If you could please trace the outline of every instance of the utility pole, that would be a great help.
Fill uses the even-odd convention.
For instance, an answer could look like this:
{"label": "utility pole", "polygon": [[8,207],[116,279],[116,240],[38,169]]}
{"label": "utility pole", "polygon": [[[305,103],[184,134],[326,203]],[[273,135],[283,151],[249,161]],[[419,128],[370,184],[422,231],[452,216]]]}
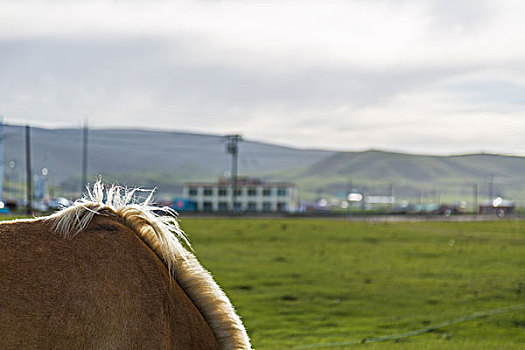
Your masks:
{"label": "utility pole", "polygon": [[82,148],[82,170],[81,187],[80,191],[81,195],[87,185],[87,171],[88,159],[87,161],[88,153],[88,124],[87,119],[84,123],[83,129]]}
{"label": "utility pole", "polygon": [[493,201],[494,195],[493,196],[494,190],[494,175],[492,175],[490,176],[489,185],[489,205],[491,206]]}
{"label": "utility pole", "polygon": [[475,183],[473,185],[473,199],[474,197],[473,206],[473,210],[474,214],[477,214],[478,212],[478,185],[479,184]]}
{"label": "utility pole", "polygon": [[394,194],[393,183],[389,183],[389,187],[390,203],[390,213],[391,215],[394,211]]}
{"label": "utility pole", "polygon": [[237,201],[237,187],[238,159],[238,142],[242,141],[242,137],[238,134],[229,135],[225,136],[227,142],[226,147],[227,152],[232,155],[231,171],[232,201],[231,206],[233,214],[236,212],[235,204]]}
{"label": "utility pole", "polygon": [[29,125],[26,125],[25,130],[25,140],[26,162],[26,180],[27,192],[26,196],[27,200],[27,206],[26,213],[31,216],[32,204],[32,184],[31,165],[31,161],[30,138],[30,129]]}
{"label": "utility pole", "polygon": [[348,191],[347,189],[347,194],[346,198],[348,206],[347,211],[348,209],[348,215],[351,216],[352,214],[352,203],[349,198],[350,193],[354,192],[353,191],[353,180],[351,179],[350,178],[347,185]]}
{"label": "utility pole", "polygon": [[317,195],[317,197],[316,201],[319,203],[322,197],[321,198],[323,190],[322,188],[318,188],[316,191]]}

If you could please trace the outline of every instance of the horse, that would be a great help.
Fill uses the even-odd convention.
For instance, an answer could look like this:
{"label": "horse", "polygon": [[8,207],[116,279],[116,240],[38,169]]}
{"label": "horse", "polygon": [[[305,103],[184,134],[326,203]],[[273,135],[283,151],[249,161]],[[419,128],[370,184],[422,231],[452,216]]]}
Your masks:
{"label": "horse", "polygon": [[127,189],[113,185],[108,187],[99,181],[79,200],[72,205],[46,217],[0,222],[0,348],[107,349],[251,349],[250,339],[231,302],[209,273],[198,261],[176,218],[170,215],[158,215],[160,210],[172,214],[171,209],[155,207],[152,203],[152,193],[142,202],[136,199],[137,189]]}

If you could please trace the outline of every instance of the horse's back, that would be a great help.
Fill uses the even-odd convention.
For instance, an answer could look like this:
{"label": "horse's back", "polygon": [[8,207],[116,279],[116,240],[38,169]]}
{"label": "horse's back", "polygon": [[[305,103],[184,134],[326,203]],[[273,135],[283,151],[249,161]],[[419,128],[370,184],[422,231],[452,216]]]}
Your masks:
{"label": "horse's back", "polygon": [[50,224],[40,221],[0,224],[0,344],[4,348],[146,348],[217,349],[218,345],[210,328],[191,300],[170,276],[166,267],[152,250],[143,243],[132,230],[112,219],[102,216],[96,216],[86,229],[72,238],[65,238],[52,231]]}

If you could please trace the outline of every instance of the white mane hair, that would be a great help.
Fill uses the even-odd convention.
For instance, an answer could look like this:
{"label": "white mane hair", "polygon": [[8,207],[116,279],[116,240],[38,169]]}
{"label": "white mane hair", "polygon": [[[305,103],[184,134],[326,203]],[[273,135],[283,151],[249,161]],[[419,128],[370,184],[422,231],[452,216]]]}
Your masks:
{"label": "white mane hair", "polygon": [[246,331],[239,317],[236,313],[229,299],[213,279],[210,273],[204,269],[193,254],[184,247],[181,241],[191,249],[190,245],[184,234],[173,215],[162,217],[156,214],[155,211],[162,211],[168,214],[176,214],[172,209],[157,207],[151,204],[153,195],[152,190],[144,201],[139,202],[134,199],[134,195],[139,191],[146,191],[141,189],[128,189],[114,185],[107,187],[99,181],[93,185],[92,191],[89,187],[86,195],[71,206],[45,218],[45,221],[52,223],[54,229],[67,237],[72,237],[86,228],[95,215],[112,216],[135,232],[161,259],[167,267],[170,273],[194,303],[209,324],[218,342],[221,349],[251,349],[250,341]]}

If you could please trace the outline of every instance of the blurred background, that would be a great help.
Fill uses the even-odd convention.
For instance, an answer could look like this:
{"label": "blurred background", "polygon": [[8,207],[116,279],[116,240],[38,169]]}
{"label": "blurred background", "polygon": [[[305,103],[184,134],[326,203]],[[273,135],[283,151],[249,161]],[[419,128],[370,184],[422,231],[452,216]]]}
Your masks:
{"label": "blurred background", "polygon": [[156,187],[159,202],[177,204],[180,211],[424,213],[498,213],[502,215],[519,213],[525,199],[521,177],[524,167],[524,45],[520,45],[525,5],[518,1],[341,1],[255,0],[250,2],[191,0],[169,1],[0,1],[0,113],[3,117],[2,144],[3,200],[12,207],[34,202],[35,210],[79,197],[86,183],[92,183],[101,175],[105,181],[131,186]]}
{"label": "blurred background", "polygon": [[[24,208],[31,199],[34,210],[45,210],[79,197],[86,186],[101,177],[105,182],[148,188],[157,188],[157,200],[182,212],[226,213],[234,210],[238,213],[319,214],[438,214],[447,216],[453,214],[519,214],[525,204],[525,188],[520,177],[525,169],[525,157],[483,153],[445,156],[423,155],[376,150],[360,151],[342,151],[294,148],[244,139],[239,135],[221,135],[130,129],[90,129],[86,126],[82,128],[55,129],[3,124],[1,141],[3,149],[3,200],[13,208]],[[28,190],[32,192],[32,199],[27,196]],[[26,165],[29,158],[31,172]]]}
{"label": "blurred background", "polygon": [[129,187],[156,188],[155,201],[178,211],[200,261],[210,269],[239,312],[256,349],[332,348],[403,349],[524,349],[525,339],[525,220],[525,72],[525,2],[514,0],[171,0],[0,0],[0,211],[2,219],[48,213],[69,205],[97,180]]}

